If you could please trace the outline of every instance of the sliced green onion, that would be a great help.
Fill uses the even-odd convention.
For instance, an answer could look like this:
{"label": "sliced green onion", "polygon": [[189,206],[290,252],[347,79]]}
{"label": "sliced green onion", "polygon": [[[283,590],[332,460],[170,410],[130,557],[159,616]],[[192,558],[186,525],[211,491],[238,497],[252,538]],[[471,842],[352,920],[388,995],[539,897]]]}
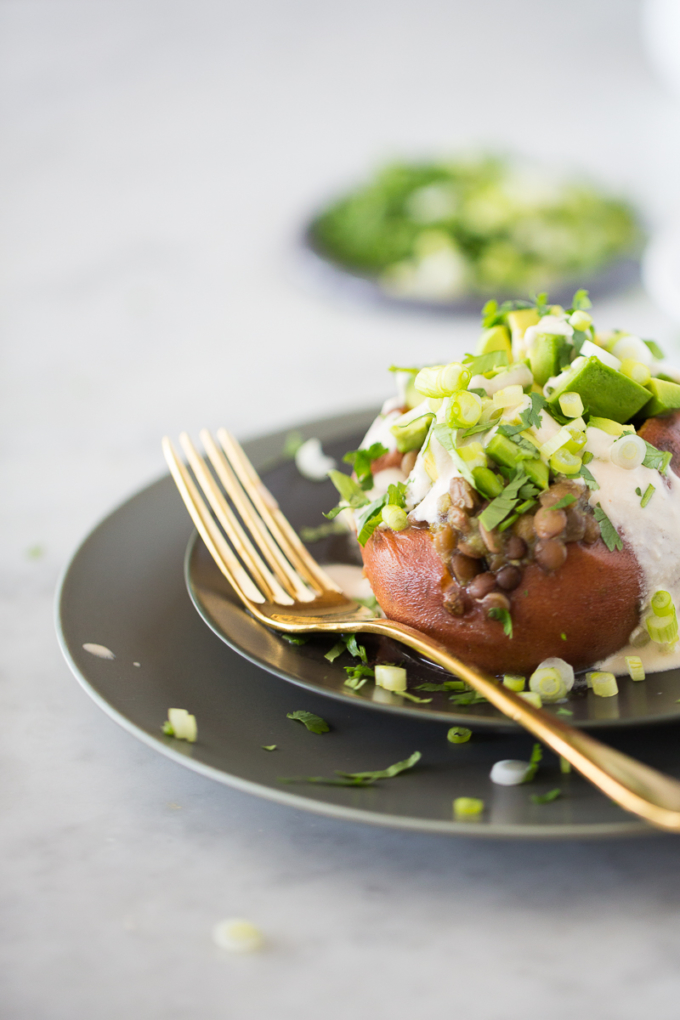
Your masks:
{"label": "sliced green onion", "polygon": [[179,739],[185,740],[189,742],[195,742],[197,738],[197,727],[195,715],[190,715],[186,709],[170,708],[168,711],[168,721],[163,728],[164,732]]}
{"label": "sliced green onion", "polygon": [[676,616],[667,617],[659,617],[653,614],[644,621],[651,639],[658,644],[672,644],[678,639],[678,625]]}
{"label": "sliced green onion", "polygon": [[564,392],[559,397],[559,402],[562,412],[566,417],[573,418],[578,418],[583,414],[584,410],[583,402],[580,394],[576,392]]}
{"label": "sliced green onion", "polygon": [[492,471],[488,468],[484,467],[475,467],[472,472],[475,485],[479,492],[487,498],[492,499],[496,498],[502,492],[504,487],[500,478]]}
{"label": "sliced green onion", "polygon": [[478,798],[464,797],[458,797],[453,800],[453,812],[456,817],[462,819],[477,819],[482,813],[484,809],[484,801]]}
{"label": "sliced green onion", "polygon": [[526,680],[524,676],[517,674],[505,674],[503,678],[503,685],[518,693],[524,691]]}
{"label": "sliced green onion", "polygon": [[620,436],[626,430],[623,425],[611,419],[591,416],[588,423],[589,427],[594,427],[614,436]]}
{"label": "sliced green onion", "polygon": [[488,463],[484,448],[480,442],[472,442],[456,448],[458,454],[465,462],[472,472],[477,468],[486,468]]}
{"label": "sliced green onion", "polygon": [[644,667],[641,658],[637,656],[626,656],[625,658],[626,664],[630,678],[635,681],[640,681],[645,680],[646,676]]}
{"label": "sliced green onion", "polygon": [[655,491],[655,486],[650,483],[646,489],[642,497],[640,505],[642,509],[647,506],[651,499]]}
{"label": "sliced green onion", "polygon": [[589,674],[593,693],[597,696],[602,697],[611,697],[618,694],[618,687],[615,675],[613,673],[604,671],[595,671]]}
{"label": "sliced green onion", "polygon": [[569,319],[569,324],[576,330],[582,332],[586,330],[592,325],[593,321],[591,316],[585,311],[580,309],[573,312]]}
{"label": "sliced green onion", "polygon": [[621,373],[644,387],[650,382],[651,376],[649,368],[644,364],[634,358],[627,357],[622,359],[620,369]]}
{"label": "sliced green onion", "polygon": [[573,454],[577,455],[581,453],[587,442],[586,432],[575,430],[570,427],[571,437],[570,441],[565,445],[564,449]]}
{"label": "sliced green onion", "polygon": [[504,759],[494,763],[490,772],[490,777],[491,781],[498,785],[507,786],[513,786],[520,785],[527,780],[527,776],[532,767],[529,762],[509,759]]}
{"label": "sliced green onion", "polygon": [[522,386],[518,384],[513,384],[496,391],[493,395],[493,400],[494,406],[503,408],[515,406],[523,400],[524,394]]}
{"label": "sliced green onion", "polygon": [[653,596],[651,600],[651,608],[656,616],[661,617],[672,616],[675,610],[672,598],[669,592],[662,590],[658,590]]}
{"label": "sliced green onion", "polygon": [[553,454],[549,459],[550,468],[557,474],[564,474],[568,476],[575,476],[579,474],[582,466],[582,459],[569,451],[565,446]]}
{"label": "sliced green onion", "polygon": [[447,740],[452,743],[457,744],[468,742],[470,739],[472,734],[470,729],[463,727],[451,727],[447,733]]}
{"label": "sliced green onion", "polygon": [[447,424],[453,428],[468,428],[474,426],[480,419],[482,412],[482,400],[478,395],[465,390],[461,390],[453,395],[450,399],[448,411]]}
{"label": "sliced green onion", "polygon": [[542,706],[542,698],[539,693],[532,691],[526,691],[522,692],[518,692],[518,696],[524,699],[535,707],[540,709]]}
{"label": "sliced green onion", "polygon": [[611,446],[610,453],[610,460],[617,466],[627,470],[631,470],[640,466],[644,460],[647,453],[647,449],[645,441],[639,436],[635,435],[627,435],[619,439]]}
{"label": "sliced green onion", "polygon": [[540,454],[547,460],[562,447],[566,445],[572,438],[571,433],[567,427],[562,427],[555,435],[540,446]]}
{"label": "sliced green onion", "polygon": [[407,528],[409,523],[407,514],[403,508],[390,504],[382,508],[382,521],[386,526],[397,533]]}
{"label": "sliced green onion", "polygon": [[375,670],[375,684],[389,691],[398,693],[407,689],[407,674],[405,668],[387,665],[376,665]]}
{"label": "sliced green onion", "polygon": [[453,362],[445,366],[435,366],[422,369],[415,378],[414,386],[424,396],[435,398],[450,396],[457,391],[466,388],[471,378],[471,372],[459,363]]}
{"label": "sliced green onion", "polygon": [[567,690],[562,678],[557,670],[551,667],[543,668],[539,667],[531,676],[529,680],[530,690],[540,695],[543,702],[554,702],[566,696]]}

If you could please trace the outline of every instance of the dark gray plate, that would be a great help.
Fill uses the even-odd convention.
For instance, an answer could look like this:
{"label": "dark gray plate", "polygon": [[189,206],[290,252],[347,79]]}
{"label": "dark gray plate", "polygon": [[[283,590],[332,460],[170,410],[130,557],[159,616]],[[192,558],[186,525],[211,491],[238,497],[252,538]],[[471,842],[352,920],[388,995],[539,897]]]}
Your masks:
{"label": "dark gray plate", "polygon": [[[488,703],[466,707],[454,705],[447,694],[418,691],[418,683],[448,680],[450,676],[401,645],[367,636],[362,639],[373,661],[394,662],[406,665],[411,693],[433,700],[426,704],[416,704],[377,688],[370,681],[357,693],[343,685],[347,677],[343,667],[354,662],[347,652],[331,664],[323,657],[335,642],[332,636],[312,636],[305,646],[294,646],[247,614],[209,555],[202,541],[195,534],[189,542],[185,566],[187,586],[198,612],[220,638],[251,661],[305,688],[380,711],[492,729],[514,729],[518,727]],[[545,705],[549,713],[568,708],[572,715],[564,719],[580,728],[615,727],[680,719],[680,669],[651,674],[645,682],[634,682],[627,677],[618,679],[619,695],[610,699],[598,697],[588,690],[584,678],[579,679],[566,704]],[[323,523],[323,513],[336,503],[338,494],[330,482],[321,483],[304,480],[291,462],[280,459],[264,473],[265,481],[279,502],[284,513],[296,528]],[[370,411],[355,432],[345,417],[323,422],[324,448],[340,462],[343,454],[359,444],[374,414]],[[321,563],[339,562],[362,563],[356,542],[351,537],[337,536],[309,546],[312,553]],[[304,427],[303,432],[311,434],[317,426]]]}
{"label": "dark gray plate", "polygon": [[[81,685],[111,717],[147,744],[181,764],[240,789],[293,806],[345,819],[446,834],[537,838],[634,835],[651,831],[644,823],[626,814],[577,775],[561,777],[555,757],[549,755],[531,787],[501,788],[489,783],[491,764],[500,758],[528,758],[533,740],[523,733],[476,733],[467,745],[450,745],[446,739],[447,724],[400,713],[374,714],[357,705],[299,689],[239,656],[205,626],[192,607],[183,582],[183,558],[192,527],[171,479],[165,477],[123,504],[94,530],[70,561],[58,595],[57,628],[63,653]],[[662,726],[609,733],[615,746],[680,778],[679,727]],[[424,754],[421,763],[410,772],[367,789],[279,784],[278,776],[332,775],[334,769],[353,771],[382,768],[417,750]],[[184,707],[198,716],[198,743],[191,745],[164,737],[160,729],[170,706]],[[452,799],[463,794],[484,798],[487,810],[478,823],[455,822],[452,817]],[[306,709],[327,718],[333,731],[318,737],[286,718],[286,712]],[[259,466],[281,449],[282,434],[249,444],[248,452]],[[348,433],[364,424],[361,415],[351,420],[310,425],[309,432],[324,437],[342,426]],[[535,805],[529,797],[560,785],[564,797],[546,805]],[[116,653],[113,662],[94,657],[82,648],[88,641],[104,645]],[[260,745],[276,743],[280,749],[268,754]]]}

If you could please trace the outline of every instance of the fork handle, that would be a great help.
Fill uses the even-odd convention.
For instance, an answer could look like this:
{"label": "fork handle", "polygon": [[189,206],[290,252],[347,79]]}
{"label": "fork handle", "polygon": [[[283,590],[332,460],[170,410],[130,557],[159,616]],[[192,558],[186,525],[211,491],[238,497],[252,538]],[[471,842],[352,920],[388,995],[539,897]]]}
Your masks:
{"label": "fork handle", "polygon": [[461,661],[444,646],[421,632],[394,621],[378,619],[363,622],[355,629],[399,640],[422,655],[464,680],[509,718],[518,723],[570,763],[605,794],[623,808],[666,830],[680,832],[680,783],[624,754],[605,745],[548,713],[536,708],[491,676]]}

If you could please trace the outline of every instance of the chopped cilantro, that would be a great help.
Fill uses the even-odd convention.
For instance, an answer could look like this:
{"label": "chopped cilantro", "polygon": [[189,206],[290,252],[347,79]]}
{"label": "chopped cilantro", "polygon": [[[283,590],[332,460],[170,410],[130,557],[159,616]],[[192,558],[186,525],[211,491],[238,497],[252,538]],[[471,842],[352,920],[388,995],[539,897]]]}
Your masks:
{"label": "chopped cilantro", "polygon": [[328,723],[320,717],[310,712],[302,710],[298,710],[291,713],[287,713],[287,718],[302,723],[308,731],[316,734],[320,734],[331,731]]}
{"label": "chopped cilantro", "polygon": [[641,487],[636,487],[635,492],[638,497],[640,497],[642,496],[642,492],[640,488]]}
{"label": "chopped cilantro", "polygon": [[421,759],[421,753],[416,751],[408,759],[396,763],[383,770],[352,773],[335,770],[337,778],[330,778],[314,776],[300,777],[279,777],[278,781],[285,783],[309,783],[326,785],[349,786],[369,786],[380,780],[390,779],[411,768]]}
{"label": "chopped cilantro", "polygon": [[455,444],[455,431],[450,429],[446,424],[441,423],[433,427],[433,434],[445,450],[449,452],[457,468],[464,479],[476,490],[477,486],[470,468],[457,451]]}
{"label": "chopped cilantro", "polygon": [[333,520],[327,522],[315,527],[304,526],[300,528],[299,535],[302,541],[307,544],[312,544],[332,535],[341,534],[347,534],[347,530],[341,522]]}
{"label": "chopped cilantro", "polygon": [[326,518],[333,519],[347,506],[356,509],[369,503],[364,491],[357,482],[348,475],[335,470],[328,471],[328,476],[341,496],[341,500],[340,504],[328,513],[324,514]]}
{"label": "chopped cilantro", "polygon": [[304,441],[302,434],[299,431],[295,430],[288,433],[285,438],[282,452],[284,457],[288,459],[293,459],[298,449],[303,445]]}
{"label": "chopped cilantro", "polygon": [[573,716],[573,711],[563,707],[560,707],[556,713],[557,715],[568,716]]}
{"label": "chopped cilantro", "polygon": [[454,694],[450,696],[449,700],[456,705],[465,706],[486,702],[488,699],[475,690],[459,694]]}
{"label": "chopped cilantro", "polygon": [[279,635],[283,640],[292,645],[303,645],[307,643],[309,639],[309,637],[305,635],[301,635],[283,634],[283,633]]}
{"label": "chopped cilantro", "polygon": [[373,678],[375,674],[372,668],[362,663],[354,666],[343,667],[347,674],[347,678],[343,684],[356,691],[362,688],[369,678]]}
{"label": "chopped cilantro", "polygon": [[593,491],[599,489],[599,484],[586,466],[583,463],[578,473],[578,476],[583,478],[588,488]]}
{"label": "chopped cilantro", "polygon": [[506,366],[510,363],[506,351],[493,351],[486,354],[475,356],[471,354],[466,354],[463,359],[462,364],[468,368],[472,375],[482,375],[497,368]]}
{"label": "chopped cilantro", "polygon": [[352,465],[355,474],[362,490],[370,490],[373,486],[373,476],[371,468],[372,463],[380,457],[387,453],[387,449],[383,444],[376,442],[366,449],[359,449],[354,451],[350,451],[344,455],[343,461]]}
{"label": "chopped cilantro", "polygon": [[504,632],[506,636],[512,639],[513,635],[513,627],[511,615],[508,609],[500,607],[492,607],[488,613],[489,617],[502,623]]}
{"label": "chopped cilantro", "polygon": [[653,469],[657,469],[662,475],[665,474],[673,454],[669,451],[662,451],[645,441],[646,453],[643,462],[643,466]]}
{"label": "chopped cilantro", "polygon": [[567,641],[567,636],[565,632],[561,632],[560,636],[563,641]]}
{"label": "chopped cilantro", "polygon": [[552,802],[561,796],[561,791],[558,787],[542,795],[536,794],[531,794],[531,800],[536,804],[543,804]]}
{"label": "chopped cilantro", "polygon": [[560,499],[557,503],[553,505],[552,509],[556,510],[565,508],[576,502],[576,497],[572,494],[568,493]]}
{"label": "chopped cilantro", "polygon": [[344,640],[340,640],[323,656],[330,662],[332,662],[347,649]]}
{"label": "chopped cilantro", "polygon": [[434,699],[430,698],[422,698],[405,691],[394,691],[393,693],[398,696],[406,699],[415,703],[429,703]]}
{"label": "chopped cilantro", "polygon": [[405,483],[399,482],[395,484],[390,484],[386,493],[363,508],[357,519],[358,531],[357,539],[363,547],[382,521],[382,510],[385,505],[394,505],[403,508],[405,504],[405,497],[406,487]]}
{"label": "chopped cilantro", "polygon": [[352,633],[340,635],[340,639],[324,656],[329,662],[333,662],[343,651],[347,650],[353,657],[358,658],[363,664],[367,664],[367,655],[365,647],[357,642],[356,634]]}
{"label": "chopped cilantro", "polygon": [[272,751],[278,748],[276,744],[271,744],[273,745],[261,745],[261,748],[267,751]]}
{"label": "chopped cilantro", "polygon": [[579,310],[585,311],[592,307],[592,303],[589,298],[589,291],[584,289],[579,289],[574,294],[571,307],[568,311],[571,312]]}
{"label": "chopped cilantro", "polygon": [[601,536],[609,551],[619,550],[623,550],[623,543],[616,529],[602,508],[599,502],[594,509],[594,515],[600,526]]}
{"label": "chopped cilantro", "polygon": [[590,339],[587,333],[584,331],[575,330],[572,339],[574,353],[578,356],[581,354],[581,350],[583,345],[586,340]]}
{"label": "chopped cilantro", "polygon": [[[468,437],[478,433],[487,431],[497,423],[492,420],[486,422],[475,425],[461,431],[461,438],[468,438]],[[502,409],[498,410],[502,413]]]}
{"label": "chopped cilantro", "polygon": [[497,300],[491,299],[484,305],[482,313],[482,326],[484,330],[496,325],[504,324],[507,313],[513,310],[533,307],[532,302],[525,300],[509,300],[505,301],[499,306]]}
{"label": "chopped cilantro", "polygon": [[513,511],[518,501],[518,493],[520,488],[526,481],[526,476],[521,468],[518,468],[514,478],[505,487],[502,493],[490,502],[477,518],[487,531],[491,531]]}
{"label": "chopped cilantro", "polygon": [[544,317],[550,313],[550,309],[548,305],[548,292],[541,292],[536,297],[534,306],[536,311],[540,318]]}
{"label": "chopped cilantro", "polygon": [[659,360],[663,360],[665,356],[664,352],[657,343],[653,340],[643,340],[655,359]]}
{"label": "chopped cilantro", "polygon": [[542,761],[543,755],[542,747],[540,743],[536,742],[533,746],[528,770],[523,781],[525,783],[532,781],[536,774],[540,762]]}

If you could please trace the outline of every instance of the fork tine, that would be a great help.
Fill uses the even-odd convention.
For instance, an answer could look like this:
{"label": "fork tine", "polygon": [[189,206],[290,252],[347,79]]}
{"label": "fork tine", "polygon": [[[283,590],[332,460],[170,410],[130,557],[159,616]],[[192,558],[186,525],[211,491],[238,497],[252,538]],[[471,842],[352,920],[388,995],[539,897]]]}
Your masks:
{"label": "fork tine", "polygon": [[253,503],[265,521],[270,531],[290,561],[307,581],[317,590],[341,593],[341,589],[323,570],[306,549],[296,533],[278,506],[277,502],[262,482],[237,440],[225,428],[220,428],[217,434],[227,458],[231,464]]}
{"label": "fork tine", "polygon": [[187,433],[183,432],[180,436],[180,443],[188,459],[189,463],[202,490],[236,552],[244,563],[258,586],[270,600],[283,605],[290,605],[295,602],[282,587],[258,554],[220,491],[204,460],[198,453]]}
{"label": "fork tine", "polygon": [[287,591],[295,596],[298,601],[313,601],[316,595],[307,585],[279,548],[239,481],[234,474],[223,452],[218,448],[209,431],[205,429],[200,432],[201,439],[211,462],[221,482],[273,571]]}
{"label": "fork tine", "polygon": [[246,603],[252,602],[261,604],[266,601],[264,597],[237,559],[221,533],[199,493],[184,464],[177,455],[169,438],[165,436],[162,443],[164,454],[174,480],[190,515],[198,531],[219,568],[235,590],[236,594]]}

